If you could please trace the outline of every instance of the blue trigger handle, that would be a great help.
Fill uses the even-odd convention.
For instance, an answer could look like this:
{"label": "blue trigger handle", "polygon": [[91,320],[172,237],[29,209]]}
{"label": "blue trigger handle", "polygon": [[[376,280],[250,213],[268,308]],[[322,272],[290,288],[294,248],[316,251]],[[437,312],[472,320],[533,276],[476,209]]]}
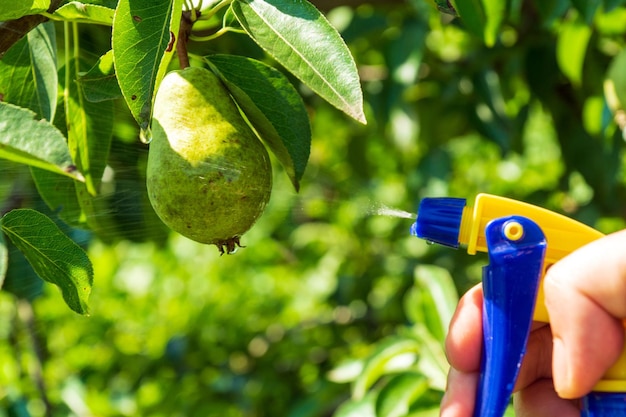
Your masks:
{"label": "blue trigger handle", "polygon": [[620,392],[592,392],[583,398],[582,405],[584,406],[580,417],[621,417],[626,416],[626,393]]}
{"label": "blue trigger handle", "polygon": [[489,264],[483,268],[483,345],[480,377],[474,413],[474,417],[502,417],[509,403],[525,351],[530,331],[539,284],[542,272],[547,243],[544,234],[539,226],[529,218],[518,216],[508,216],[495,219],[487,224],[485,232],[489,258]]}

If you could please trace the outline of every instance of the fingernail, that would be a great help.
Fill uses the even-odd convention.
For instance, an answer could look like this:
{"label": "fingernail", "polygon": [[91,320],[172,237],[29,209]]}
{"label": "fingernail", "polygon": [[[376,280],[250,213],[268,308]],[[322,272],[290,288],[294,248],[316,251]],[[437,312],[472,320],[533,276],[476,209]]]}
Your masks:
{"label": "fingernail", "polygon": [[567,392],[570,390],[571,386],[570,367],[568,362],[568,353],[562,339],[558,338],[553,338],[553,356],[552,360],[553,374],[554,387],[559,396],[567,399]]}

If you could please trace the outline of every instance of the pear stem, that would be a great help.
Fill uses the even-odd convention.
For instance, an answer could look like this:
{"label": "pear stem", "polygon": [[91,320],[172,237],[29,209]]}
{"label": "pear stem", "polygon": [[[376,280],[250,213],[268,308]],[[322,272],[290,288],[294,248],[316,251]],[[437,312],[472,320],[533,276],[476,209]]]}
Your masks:
{"label": "pear stem", "polygon": [[188,11],[183,11],[182,15],[176,47],[180,68],[183,69],[189,67],[190,63],[187,47],[193,24],[200,14],[199,10],[192,9]]}

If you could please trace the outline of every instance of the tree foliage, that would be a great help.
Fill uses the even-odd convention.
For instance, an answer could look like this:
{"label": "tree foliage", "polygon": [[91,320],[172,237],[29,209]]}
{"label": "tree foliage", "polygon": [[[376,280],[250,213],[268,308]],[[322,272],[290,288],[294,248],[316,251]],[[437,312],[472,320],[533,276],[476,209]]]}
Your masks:
{"label": "tree foliage", "polygon": [[[472,197],[480,191],[516,198],[567,214],[607,233],[625,227],[624,110],[626,99],[625,5],[622,0],[476,1],[336,2],[263,0],[181,1],[39,1],[25,2],[0,1],[0,169],[1,228],[0,241],[0,405],[0,416],[112,415],[285,416],[436,416],[448,369],[441,346],[458,294],[478,281],[485,258],[428,245],[408,235],[411,219],[388,215],[398,208],[412,213],[424,196]],[[275,185],[272,200],[236,255],[221,257],[213,250],[169,232],[152,211],[144,189],[152,98],[163,74],[182,65],[206,66],[219,75],[274,157]]]}

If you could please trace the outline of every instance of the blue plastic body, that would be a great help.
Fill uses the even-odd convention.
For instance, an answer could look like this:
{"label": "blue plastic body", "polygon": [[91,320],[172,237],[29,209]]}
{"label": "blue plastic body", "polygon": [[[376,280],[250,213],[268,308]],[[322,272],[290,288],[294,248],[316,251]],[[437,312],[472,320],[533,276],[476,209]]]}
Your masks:
{"label": "blue plastic body", "polygon": [[[527,345],[547,247],[545,235],[539,226],[530,218],[519,216],[507,216],[494,219],[486,225],[485,234],[489,264],[483,268],[483,345],[480,380],[477,395],[474,417],[502,417],[509,403]],[[463,214],[467,200],[456,198],[426,198],[421,201],[416,221],[411,227],[411,234],[420,238],[458,249]],[[592,392],[582,399],[582,417],[626,417],[626,393]],[[523,229],[522,236],[507,234],[505,228],[514,221]]]}
{"label": "blue plastic body", "polygon": [[593,392],[583,398],[583,410],[581,414],[582,417],[621,417],[626,416],[626,393]]}
{"label": "blue plastic body", "polygon": [[418,216],[411,228],[411,234],[428,241],[455,248],[459,248],[459,235],[463,211],[466,205],[466,200],[461,198],[447,198],[426,198],[421,201],[418,210]]}
{"label": "blue plastic body", "polygon": [[[474,417],[502,417],[507,407],[519,372],[529,336],[537,293],[542,272],[546,246],[545,236],[539,226],[528,218],[517,216],[509,216],[493,220],[486,227],[486,235],[489,259],[489,264],[483,268],[483,349],[481,370]],[[514,240],[507,237],[506,226],[512,224],[523,228],[523,233]]]}

